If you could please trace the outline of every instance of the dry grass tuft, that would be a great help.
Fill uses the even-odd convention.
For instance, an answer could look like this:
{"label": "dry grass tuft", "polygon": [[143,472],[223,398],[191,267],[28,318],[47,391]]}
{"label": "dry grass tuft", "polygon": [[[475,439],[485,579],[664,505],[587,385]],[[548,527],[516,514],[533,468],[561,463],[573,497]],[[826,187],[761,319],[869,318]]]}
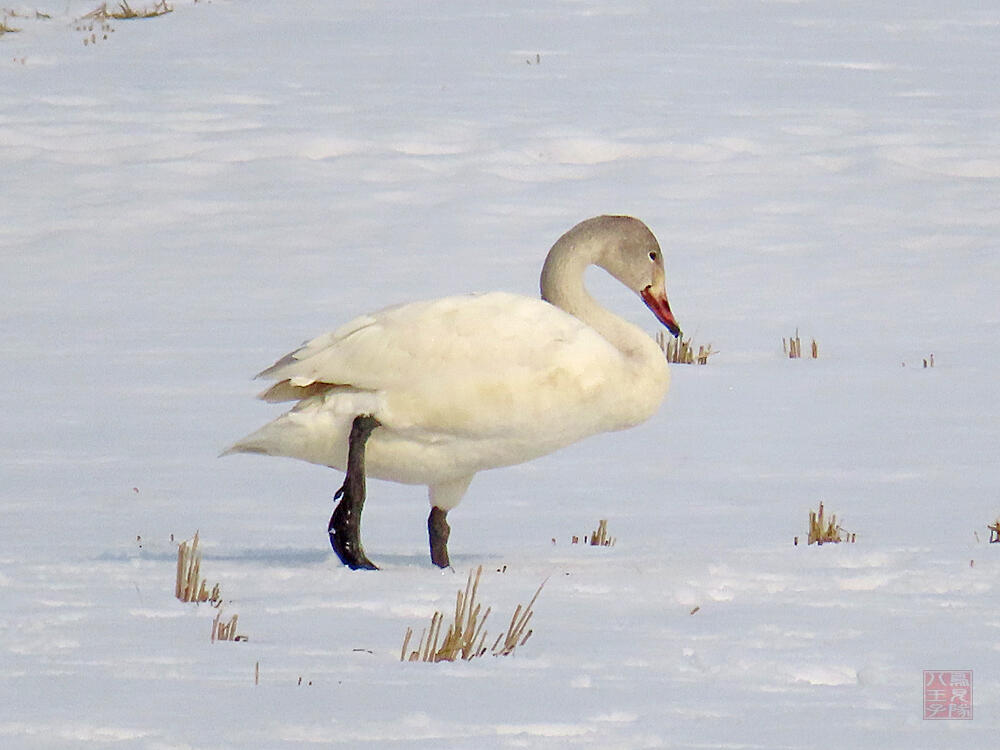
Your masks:
{"label": "dry grass tuft", "polygon": [[191,542],[185,541],[179,545],[178,551],[175,595],[181,602],[209,602],[216,606],[221,604],[220,584],[216,583],[209,592],[206,579],[200,579],[201,552],[198,548],[199,540],[199,535],[197,531]]}
{"label": "dry grass tuft", "polygon": [[13,27],[8,24],[8,18],[3,18],[0,22],[0,35],[7,33],[16,33],[22,30],[19,28]]}
{"label": "dry grass tuft", "polygon": [[608,523],[606,519],[600,519],[597,530],[592,532],[589,537],[589,544],[592,546],[613,546],[616,540],[608,535],[607,526]]}
{"label": "dry grass tuft", "polygon": [[206,579],[202,578],[200,573],[201,561],[201,553],[199,549],[199,534],[197,531],[192,540],[181,542],[178,548],[175,594],[176,598],[183,602],[208,602],[218,610],[212,623],[211,642],[222,641],[247,641],[247,636],[237,634],[238,615],[234,615],[226,620],[222,619],[222,602],[220,586],[217,582],[209,591]]}
{"label": "dry grass tuft", "polygon": [[[616,539],[608,534],[608,521],[605,519],[600,519],[596,530],[582,536],[582,543],[591,546],[600,546],[609,547],[615,545]],[[574,534],[571,538],[571,544],[575,545],[581,543],[581,537]],[[556,543],[556,539],[553,538],[551,542]]]}
{"label": "dry grass tuft", "polygon": [[416,650],[408,651],[413,634],[412,628],[407,629],[401,650],[400,661],[425,662],[454,661],[458,659],[469,660],[491,653],[496,657],[513,653],[518,646],[524,645],[532,633],[527,627],[533,613],[532,608],[544,585],[543,581],[526,607],[517,606],[506,632],[501,634],[489,650],[486,646],[485,624],[492,608],[482,611],[481,605],[475,601],[483,567],[479,566],[474,574],[470,571],[465,589],[457,592],[454,618],[441,639],[444,616],[440,611],[433,614],[429,628],[422,631]]}
{"label": "dry grass tuft", "polygon": [[218,612],[214,618],[212,627],[211,642],[222,641],[240,642],[249,640],[246,636],[237,634],[238,615],[234,614],[228,621],[221,621],[222,613]]}
{"label": "dry grass tuft", "polygon": [[141,19],[157,17],[173,12],[173,8],[167,4],[166,0],[159,0],[153,6],[137,10],[133,9],[126,0],[120,0],[117,9],[109,10],[107,3],[103,3],[92,11],[84,15],[81,20],[86,19],[105,21],[109,19],[122,20]]}
{"label": "dry grass tuft", "polygon": [[[454,620],[448,627],[443,641],[439,644],[444,615],[438,611],[432,616],[429,631],[423,631],[418,649],[409,655],[409,661],[454,661],[458,658],[466,660],[480,656],[485,652],[485,637],[484,624],[490,612],[488,607],[480,620],[481,605],[475,602],[482,571],[481,566],[477,569],[474,580],[471,570],[469,575],[465,591],[459,590],[457,594]],[[404,659],[412,634],[412,629],[407,628],[400,660]]]}
{"label": "dry grass tuft", "polygon": [[827,521],[824,516],[824,506],[820,501],[818,512],[809,511],[809,523],[808,544],[840,543],[842,541],[849,541],[853,543],[856,539],[856,534],[847,532],[837,523],[836,515],[831,515]]}
{"label": "dry grass tuft", "polygon": [[83,42],[85,46],[95,45],[100,41],[109,40],[109,34],[113,34],[115,30],[111,21],[155,18],[173,12],[173,8],[164,0],[159,0],[152,6],[139,9],[133,9],[127,0],[120,0],[116,8],[109,8],[106,2],[78,19],[76,30],[84,32]]}
{"label": "dry grass tuft", "polygon": [[691,339],[680,337],[667,336],[664,331],[658,331],[656,335],[656,341],[665,355],[668,362],[676,364],[707,364],[710,356],[719,352],[712,350],[711,345],[699,345],[696,355]]}
{"label": "dry grass tuft", "polygon": [[[799,332],[796,328],[795,336],[786,340],[782,338],[783,349],[786,356],[791,359],[802,358],[801,340],[799,336]],[[818,345],[814,338],[811,342],[811,358],[818,359]]]}

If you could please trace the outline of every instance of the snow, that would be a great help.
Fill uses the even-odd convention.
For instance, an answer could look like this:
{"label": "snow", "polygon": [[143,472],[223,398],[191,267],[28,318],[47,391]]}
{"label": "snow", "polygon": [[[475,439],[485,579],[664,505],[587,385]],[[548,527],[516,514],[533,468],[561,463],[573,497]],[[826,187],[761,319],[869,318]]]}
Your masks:
{"label": "snow", "polygon": [[[878,748],[987,747],[1000,722],[1000,563],[985,526],[1000,516],[996,372],[1000,147],[999,16],[982,2],[596,2],[184,2],[162,18],[112,22],[108,38],[85,44],[79,20],[97,1],[15,5],[0,41],[0,415],[0,742],[5,748],[483,747]],[[552,241],[580,219],[604,212],[628,212],[648,222],[666,251],[670,302],[686,332],[719,351],[707,366],[676,366],[665,407],[639,429],[594,438],[530,464],[479,475],[451,519],[453,573],[428,563],[423,489],[372,481],[365,519],[365,548],[383,571],[353,574],[336,563],[324,535],[338,474],[294,461],[215,456],[224,447],[278,412],[254,400],[250,376],[305,339],[385,304],[479,289],[536,293],[540,263]],[[453,664],[399,663],[403,634],[451,605],[469,570],[481,565],[491,633],[545,580],[528,643],[513,656]],[[248,642],[209,643],[214,609],[173,599],[176,543],[200,530],[204,574],[221,589]],[[922,721],[922,669],[973,669],[974,721]],[[857,538],[856,544],[805,546],[807,512],[823,502]],[[653,332],[656,323],[637,301],[597,275],[589,283],[611,307]],[[783,359],[780,340],[798,329],[821,348],[817,361]],[[569,544],[604,518],[617,543],[608,549]]]}

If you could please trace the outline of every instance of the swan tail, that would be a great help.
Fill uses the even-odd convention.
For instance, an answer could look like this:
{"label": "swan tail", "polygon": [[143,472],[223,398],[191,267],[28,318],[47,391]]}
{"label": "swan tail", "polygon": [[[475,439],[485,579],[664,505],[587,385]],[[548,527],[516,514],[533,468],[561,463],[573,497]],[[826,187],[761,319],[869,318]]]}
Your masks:
{"label": "swan tail", "polygon": [[304,419],[300,412],[291,411],[274,420],[225,449],[219,456],[226,456],[238,453],[259,454],[295,458],[320,465],[343,469],[347,454],[347,436],[350,425],[349,421],[325,414],[318,420]]}

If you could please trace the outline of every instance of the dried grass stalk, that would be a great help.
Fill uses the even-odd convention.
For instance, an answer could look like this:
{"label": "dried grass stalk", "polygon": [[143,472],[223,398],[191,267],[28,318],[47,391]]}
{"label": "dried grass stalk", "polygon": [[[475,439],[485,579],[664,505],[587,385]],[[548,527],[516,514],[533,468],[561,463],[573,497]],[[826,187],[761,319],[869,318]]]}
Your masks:
{"label": "dried grass stalk", "polygon": [[533,630],[528,630],[527,626],[533,614],[533,607],[545,583],[543,580],[526,607],[518,605],[512,617],[502,644],[499,640],[493,644],[492,653],[497,656],[512,654],[516,648],[523,645],[532,634]]}
{"label": "dried grass stalk", "polygon": [[247,640],[246,636],[237,635],[238,615],[234,614],[228,621],[221,621],[221,611],[214,618],[212,627],[211,642],[222,641],[243,641]]}
{"label": "dried grass stalk", "polygon": [[[786,356],[791,359],[797,359],[802,357],[801,341],[798,329],[796,329],[795,336],[788,339],[782,339],[783,349]],[[814,360],[818,358],[818,345],[814,338],[811,342],[811,356]]]}
{"label": "dried grass stalk", "polygon": [[616,540],[608,534],[607,526],[609,522],[605,519],[600,519],[597,530],[592,532],[589,536],[589,544],[592,546],[613,546]]}
{"label": "dried grass stalk", "polygon": [[444,623],[444,615],[438,611],[433,614],[429,628],[422,631],[417,647],[410,652],[410,645],[413,635],[413,628],[407,628],[400,655],[400,661],[429,662],[468,660],[480,657],[490,652],[497,656],[510,654],[530,636],[531,632],[523,633],[533,613],[531,609],[540,592],[544,581],[526,608],[517,607],[506,634],[500,634],[492,649],[487,649],[485,624],[491,611],[489,607],[483,612],[481,604],[476,602],[482,570],[480,565],[474,573],[470,571],[465,589],[457,592],[453,621],[447,628],[442,640],[441,633]]}
{"label": "dried grass stalk", "polygon": [[824,506],[820,501],[818,512],[809,511],[809,524],[808,545],[815,543],[821,545],[826,542],[839,543],[845,540],[844,532],[847,540],[854,542],[856,538],[855,534],[845,532],[837,522],[835,514],[830,516],[829,520],[824,519]]}
{"label": "dried grass stalk", "polygon": [[664,353],[668,362],[676,364],[707,364],[710,356],[717,353],[710,345],[699,345],[696,355],[692,340],[679,337],[668,336],[662,331],[657,331],[656,340],[659,346]]}
{"label": "dried grass stalk", "polygon": [[175,591],[176,598],[183,602],[209,602],[213,604],[221,604],[221,595],[220,586],[217,582],[210,591],[207,587],[207,581],[200,578],[201,553],[198,548],[199,540],[199,535],[197,531],[192,541],[182,541],[178,548]]}
{"label": "dried grass stalk", "polygon": [[109,19],[124,20],[152,18],[164,15],[173,11],[172,7],[167,4],[166,0],[160,0],[151,7],[138,10],[134,10],[126,0],[121,0],[118,4],[118,8],[110,11],[106,2],[84,15],[81,19],[91,19],[101,21],[105,21]]}

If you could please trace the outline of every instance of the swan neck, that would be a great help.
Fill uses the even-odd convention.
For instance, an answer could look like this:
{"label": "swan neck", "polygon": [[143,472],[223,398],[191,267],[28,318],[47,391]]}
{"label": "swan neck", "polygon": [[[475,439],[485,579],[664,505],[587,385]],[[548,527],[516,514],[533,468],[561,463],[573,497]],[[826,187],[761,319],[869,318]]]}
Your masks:
{"label": "swan neck", "polygon": [[571,236],[563,236],[551,249],[543,266],[540,285],[542,299],[573,315],[594,329],[613,345],[627,355],[635,355],[644,349],[643,343],[650,338],[638,328],[601,306],[588,292],[584,284],[585,270],[592,265],[602,266],[601,259],[604,248],[593,241],[579,241]]}
{"label": "swan neck", "polygon": [[587,291],[584,284],[584,274],[587,268],[597,261],[592,253],[585,253],[586,247],[561,238],[550,251],[543,266],[540,287],[542,299],[589,323],[589,316],[600,307]]}

